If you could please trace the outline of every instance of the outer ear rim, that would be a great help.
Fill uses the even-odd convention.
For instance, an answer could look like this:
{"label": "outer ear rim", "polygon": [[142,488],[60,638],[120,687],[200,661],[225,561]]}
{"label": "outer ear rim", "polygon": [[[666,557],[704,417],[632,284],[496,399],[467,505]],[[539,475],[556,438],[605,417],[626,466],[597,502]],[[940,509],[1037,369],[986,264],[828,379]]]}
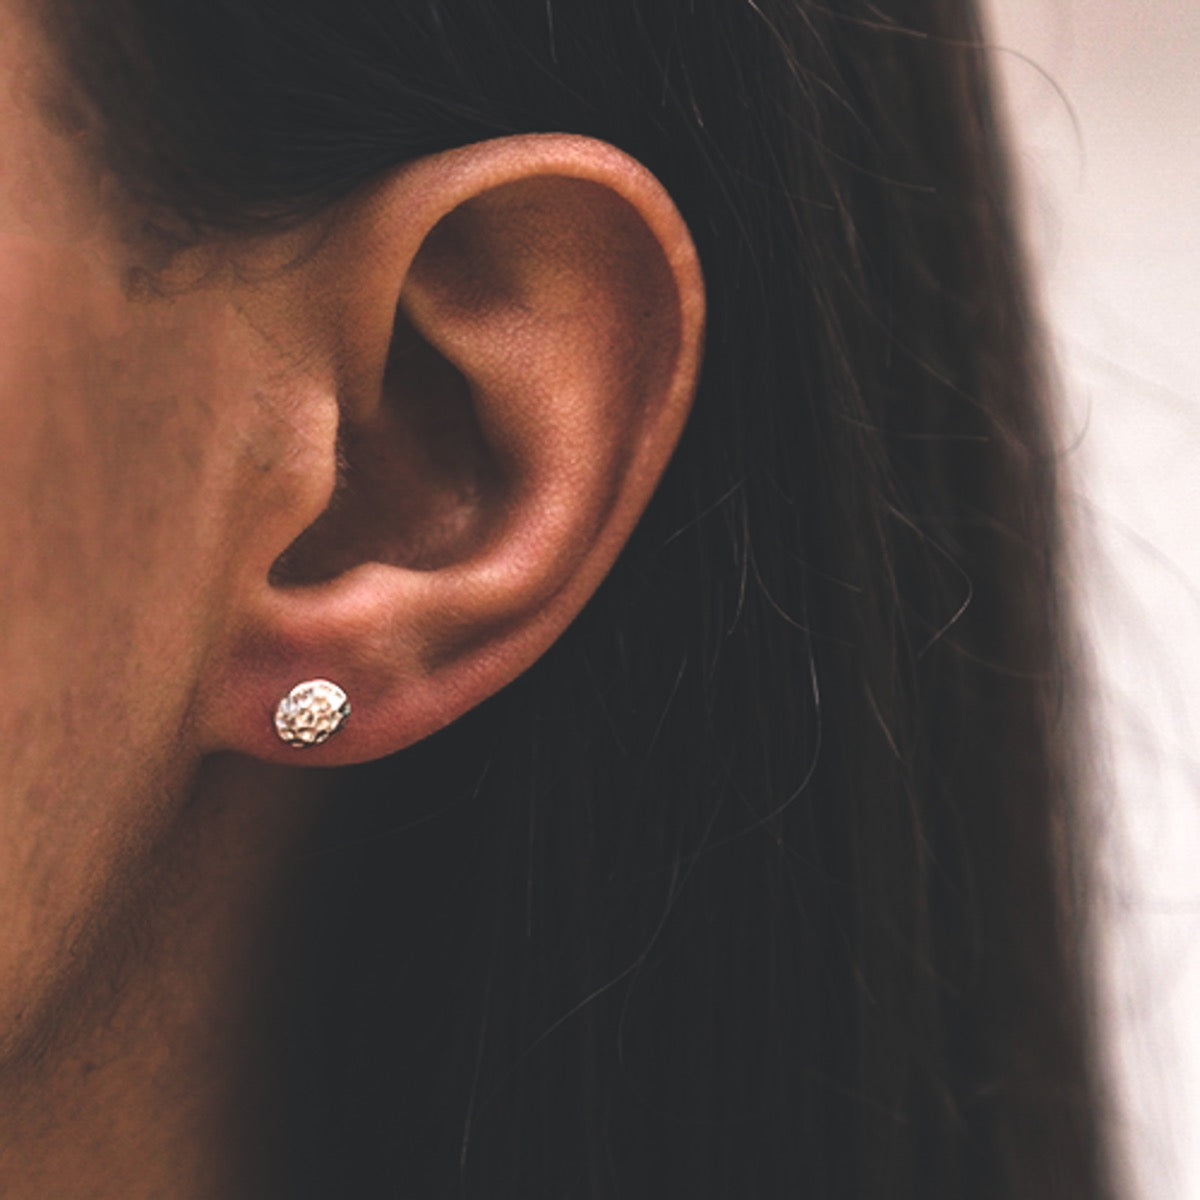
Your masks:
{"label": "outer ear rim", "polygon": [[[705,306],[703,276],[691,235],[666,189],[644,166],[608,144],[575,135],[535,134],[478,143],[400,168],[368,189],[357,217],[332,243],[354,236],[380,249],[371,264],[376,294],[390,297],[389,322],[418,251],[441,218],[473,198],[515,181],[544,177],[586,180],[608,189],[634,209],[656,243],[674,288],[679,338],[661,395],[641,430],[612,506],[568,580],[499,649],[481,648],[475,659],[448,677],[430,664],[418,638],[379,618],[397,607],[391,592],[401,568],[365,563],[326,583],[273,590],[264,575],[249,619],[240,623],[221,654],[228,665],[198,703],[201,752],[234,750],[286,765],[341,765],[383,757],[433,733],[520,675],[560,636],[612,567],[653,495],[689,416],[702,356]],[[355,712],[343,733],[301,753],[275,738],[274,706],[301,679],[329,678],[347,690]],[[423,589],[431,611],[449,591],[470,582],[470,569],[453,565],[404,582],[410,602]],[[387,197],[406,196],[407,212],[420,214],[402,237],[386,237]],[[362,604],[363,596],[382,598],[380,605]],[[386,672],[370,660],[391,661]],[[314,599],[323,615],[314,619]]]}

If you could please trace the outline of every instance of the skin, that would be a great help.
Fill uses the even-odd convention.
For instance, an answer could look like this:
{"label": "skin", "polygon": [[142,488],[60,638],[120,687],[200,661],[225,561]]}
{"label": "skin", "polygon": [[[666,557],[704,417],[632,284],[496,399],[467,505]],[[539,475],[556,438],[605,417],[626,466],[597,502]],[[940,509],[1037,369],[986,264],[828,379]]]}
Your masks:
{"label": "skin", "polygon": [[[445,724],[525,670],[574,617],[607,571],[653,490],[686,418],[698,366],[704,295],[692,243],[670,199],[643,169],[604,144],[557,136],[505,139],[408,164],[299,231],[196,248],[146,274],[114,185],[42,112],[54,60],[21,10],[0,5],[0,663],[6,701],[0,707],[0,1194],[25,1198],[270,1195],[269,1140],[259,1120],[254,1004],[295,857],[323,794],[318,770],[394,753]],[[275,702],[296,682],[319,675],[338,680],[356,706],[346,730],[311,752],[283,746],[270,725]]]}

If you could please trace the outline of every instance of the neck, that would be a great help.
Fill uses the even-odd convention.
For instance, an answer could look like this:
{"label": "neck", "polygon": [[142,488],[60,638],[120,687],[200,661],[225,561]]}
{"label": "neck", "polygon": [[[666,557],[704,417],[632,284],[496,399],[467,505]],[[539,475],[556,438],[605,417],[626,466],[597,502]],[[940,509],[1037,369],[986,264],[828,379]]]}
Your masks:
{"label": "neck", "polygon": [[83,1004],[66,1034],[17,1077],[0,1080],[0,1194],[131,1200],[161,1196],[190,1200],[279,1194],[277,1131],[269,1115],[278,1109],[262,1081],[272,1076],[262,998],[278,986],[277,934],[295,863],[315,812],[317,784],[312,774],[271,768],[241,758],[207,762],[161,860],[164,868],[148,904],[124,923],[117,986],[95,988],[108,999]]}

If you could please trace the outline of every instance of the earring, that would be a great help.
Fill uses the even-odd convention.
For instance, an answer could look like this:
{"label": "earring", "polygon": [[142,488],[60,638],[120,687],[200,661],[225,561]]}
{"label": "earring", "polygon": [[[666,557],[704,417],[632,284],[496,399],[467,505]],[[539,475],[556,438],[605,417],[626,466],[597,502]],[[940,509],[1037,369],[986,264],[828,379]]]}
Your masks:
{"label": "earring", "polygon": [[274,715],[275,730],[282,741],[297,748],[316,746],[326,741],[343,727],[351,712],[351,706],[346,694],[340,687],[328,680],[316,679],[299,683],[279,702]]}

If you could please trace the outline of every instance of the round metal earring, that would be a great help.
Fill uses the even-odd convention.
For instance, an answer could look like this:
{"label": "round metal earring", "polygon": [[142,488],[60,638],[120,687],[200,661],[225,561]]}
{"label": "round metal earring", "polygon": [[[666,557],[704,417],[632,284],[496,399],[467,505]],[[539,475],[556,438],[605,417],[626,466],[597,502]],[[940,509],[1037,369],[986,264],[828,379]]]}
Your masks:
{"label": "round metal earring", "polygon": [[282,741],[297,748],[316,746],[326,741],[343,727],[351,712],[351,706],[345,692],[337,685],[326,679],[315,679],[299,683],[279,702],[274,715],[275,730]]}

